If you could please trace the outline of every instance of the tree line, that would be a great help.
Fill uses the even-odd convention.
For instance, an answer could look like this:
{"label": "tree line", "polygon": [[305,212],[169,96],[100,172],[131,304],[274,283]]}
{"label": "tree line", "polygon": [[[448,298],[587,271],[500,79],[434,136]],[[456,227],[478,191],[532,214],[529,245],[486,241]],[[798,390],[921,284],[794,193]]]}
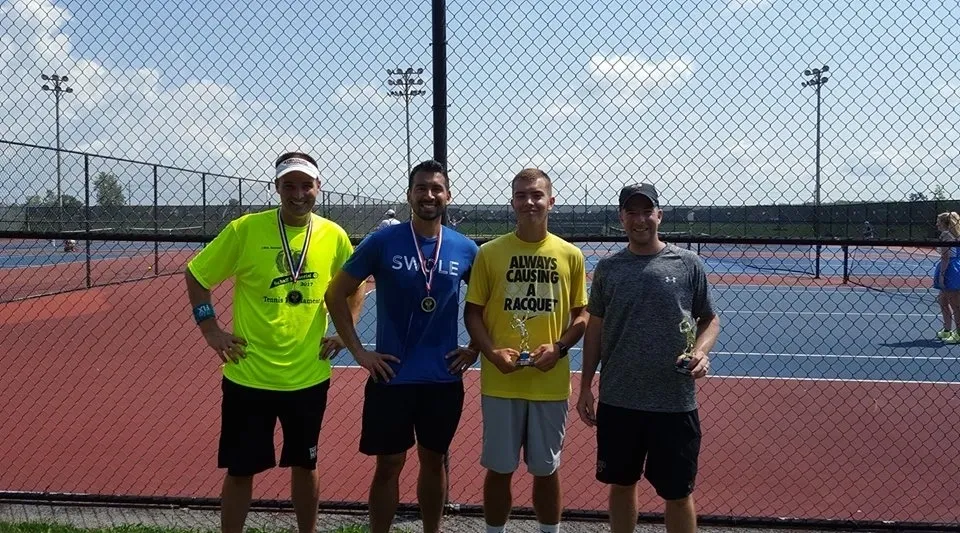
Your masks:
{"label": "tree line", "polygon": [[[94,178],[92,185],[96,204],[101,206],[112,207],[127,205],[127,199],[117,176],[111,172],[99,172]],[[25,206],[57,207],[60,203],[54,190],[47,188],[44,195],[30,195],[26,197]],[[72,195],[62,193],[62,206],[70,208],[83,207],[85,202]]]}

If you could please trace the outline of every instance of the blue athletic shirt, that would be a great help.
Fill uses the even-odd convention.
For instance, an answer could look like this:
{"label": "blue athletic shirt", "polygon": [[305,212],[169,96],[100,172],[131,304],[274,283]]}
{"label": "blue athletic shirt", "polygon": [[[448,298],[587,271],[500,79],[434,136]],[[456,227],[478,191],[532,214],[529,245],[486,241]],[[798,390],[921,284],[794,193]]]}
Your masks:
{"label": "blue athletic shirt", "polygon": [[[462,379],[448,370],[446,355],[458,347],[458,329],[460,322],[459,300],[461,281],[466,282],[478,250],[476,243],[455,230],[444,226],[438,264],[434,270],[430,294],[437,301],[435,309],[429,313],[421,310],[421,303],[427,295],[425,277],[420,267],[410,222],[384,228],[365,237],[342,268],[345,272],[358,279],[364,279],[372,275],[376,283],[377,330],[375,351],[400,358],[400,364],[389,362],[395,373],[389,384],[436,383],[455,382]],[[438,239],[417,236],[417,241],[429,269]]]}

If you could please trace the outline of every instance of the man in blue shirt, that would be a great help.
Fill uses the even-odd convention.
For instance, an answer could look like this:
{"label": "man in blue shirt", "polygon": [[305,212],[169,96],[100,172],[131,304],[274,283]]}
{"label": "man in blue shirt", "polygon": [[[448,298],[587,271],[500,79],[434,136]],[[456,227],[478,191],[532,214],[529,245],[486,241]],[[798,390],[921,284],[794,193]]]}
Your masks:
{"label": "man in blue shirt", "polygon": [[[464,399],[462,373],[477,361],[478,352],[458,344],[460,282],[466,282],[479,247],[471,240],[440,222],[451,199],[448,176],[441,163],[426,160],[413,168],[408,178],[407,198],[412,212],[411,222],[386,227],[366,237],[328,287],[325,301],[340,338],[359,364],[371,374],[364,391],[360,452],[378,458],[369,496],[370,525],[372,533],[388,533],[399,502],[399,479],[408,450],[416,443],[420,467],[417,491],[425,533],[439,532],[447,484],[444,459],[459,423]],[[376,299],[377,327],[375,352],[364,346],[356,333],[347,298],[371,274],[379,290]]]}

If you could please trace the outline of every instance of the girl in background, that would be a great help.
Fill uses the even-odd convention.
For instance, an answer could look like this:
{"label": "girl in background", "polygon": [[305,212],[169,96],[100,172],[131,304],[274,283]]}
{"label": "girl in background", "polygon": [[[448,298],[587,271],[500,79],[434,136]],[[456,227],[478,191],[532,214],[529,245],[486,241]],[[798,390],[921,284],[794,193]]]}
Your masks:
{"label": "girl in background", "polygon": [[[955,344],[960,342],[960,247],[948,246],[937,247],[941,257],[934,270],[934,288],[941,291],[938,299],[941,309],[944,327],[938,332],[937,337],[947,343]],[[945,212],[938,215],[936,221],[936,227],[940,234],[939,240],[952,244],[960,244],[960,215],[955,212]],[[955,326],[952,332],[951,326]]]}

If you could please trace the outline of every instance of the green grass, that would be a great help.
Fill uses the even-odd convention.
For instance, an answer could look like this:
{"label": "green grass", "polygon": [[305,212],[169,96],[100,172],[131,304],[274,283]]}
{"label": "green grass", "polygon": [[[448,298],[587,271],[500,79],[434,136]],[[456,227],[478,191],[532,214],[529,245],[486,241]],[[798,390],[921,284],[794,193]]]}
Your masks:
{"label": "green grass", "polygon": [[[0,533],[194,533],[201,531],[213,533],[220,530],[214,528],[200,529],[173,528],[141,525],[123,525],[106,528],[81,528],[69,525],[41,522],[30,522],[18,523],[0,522]],[[332,530],[327,530],[331,533],[369,533],[368,526],[348,525]],[[272,533],[287,532],[287,529],[261,529],[253,528],[244,530],[253,533]]]}

